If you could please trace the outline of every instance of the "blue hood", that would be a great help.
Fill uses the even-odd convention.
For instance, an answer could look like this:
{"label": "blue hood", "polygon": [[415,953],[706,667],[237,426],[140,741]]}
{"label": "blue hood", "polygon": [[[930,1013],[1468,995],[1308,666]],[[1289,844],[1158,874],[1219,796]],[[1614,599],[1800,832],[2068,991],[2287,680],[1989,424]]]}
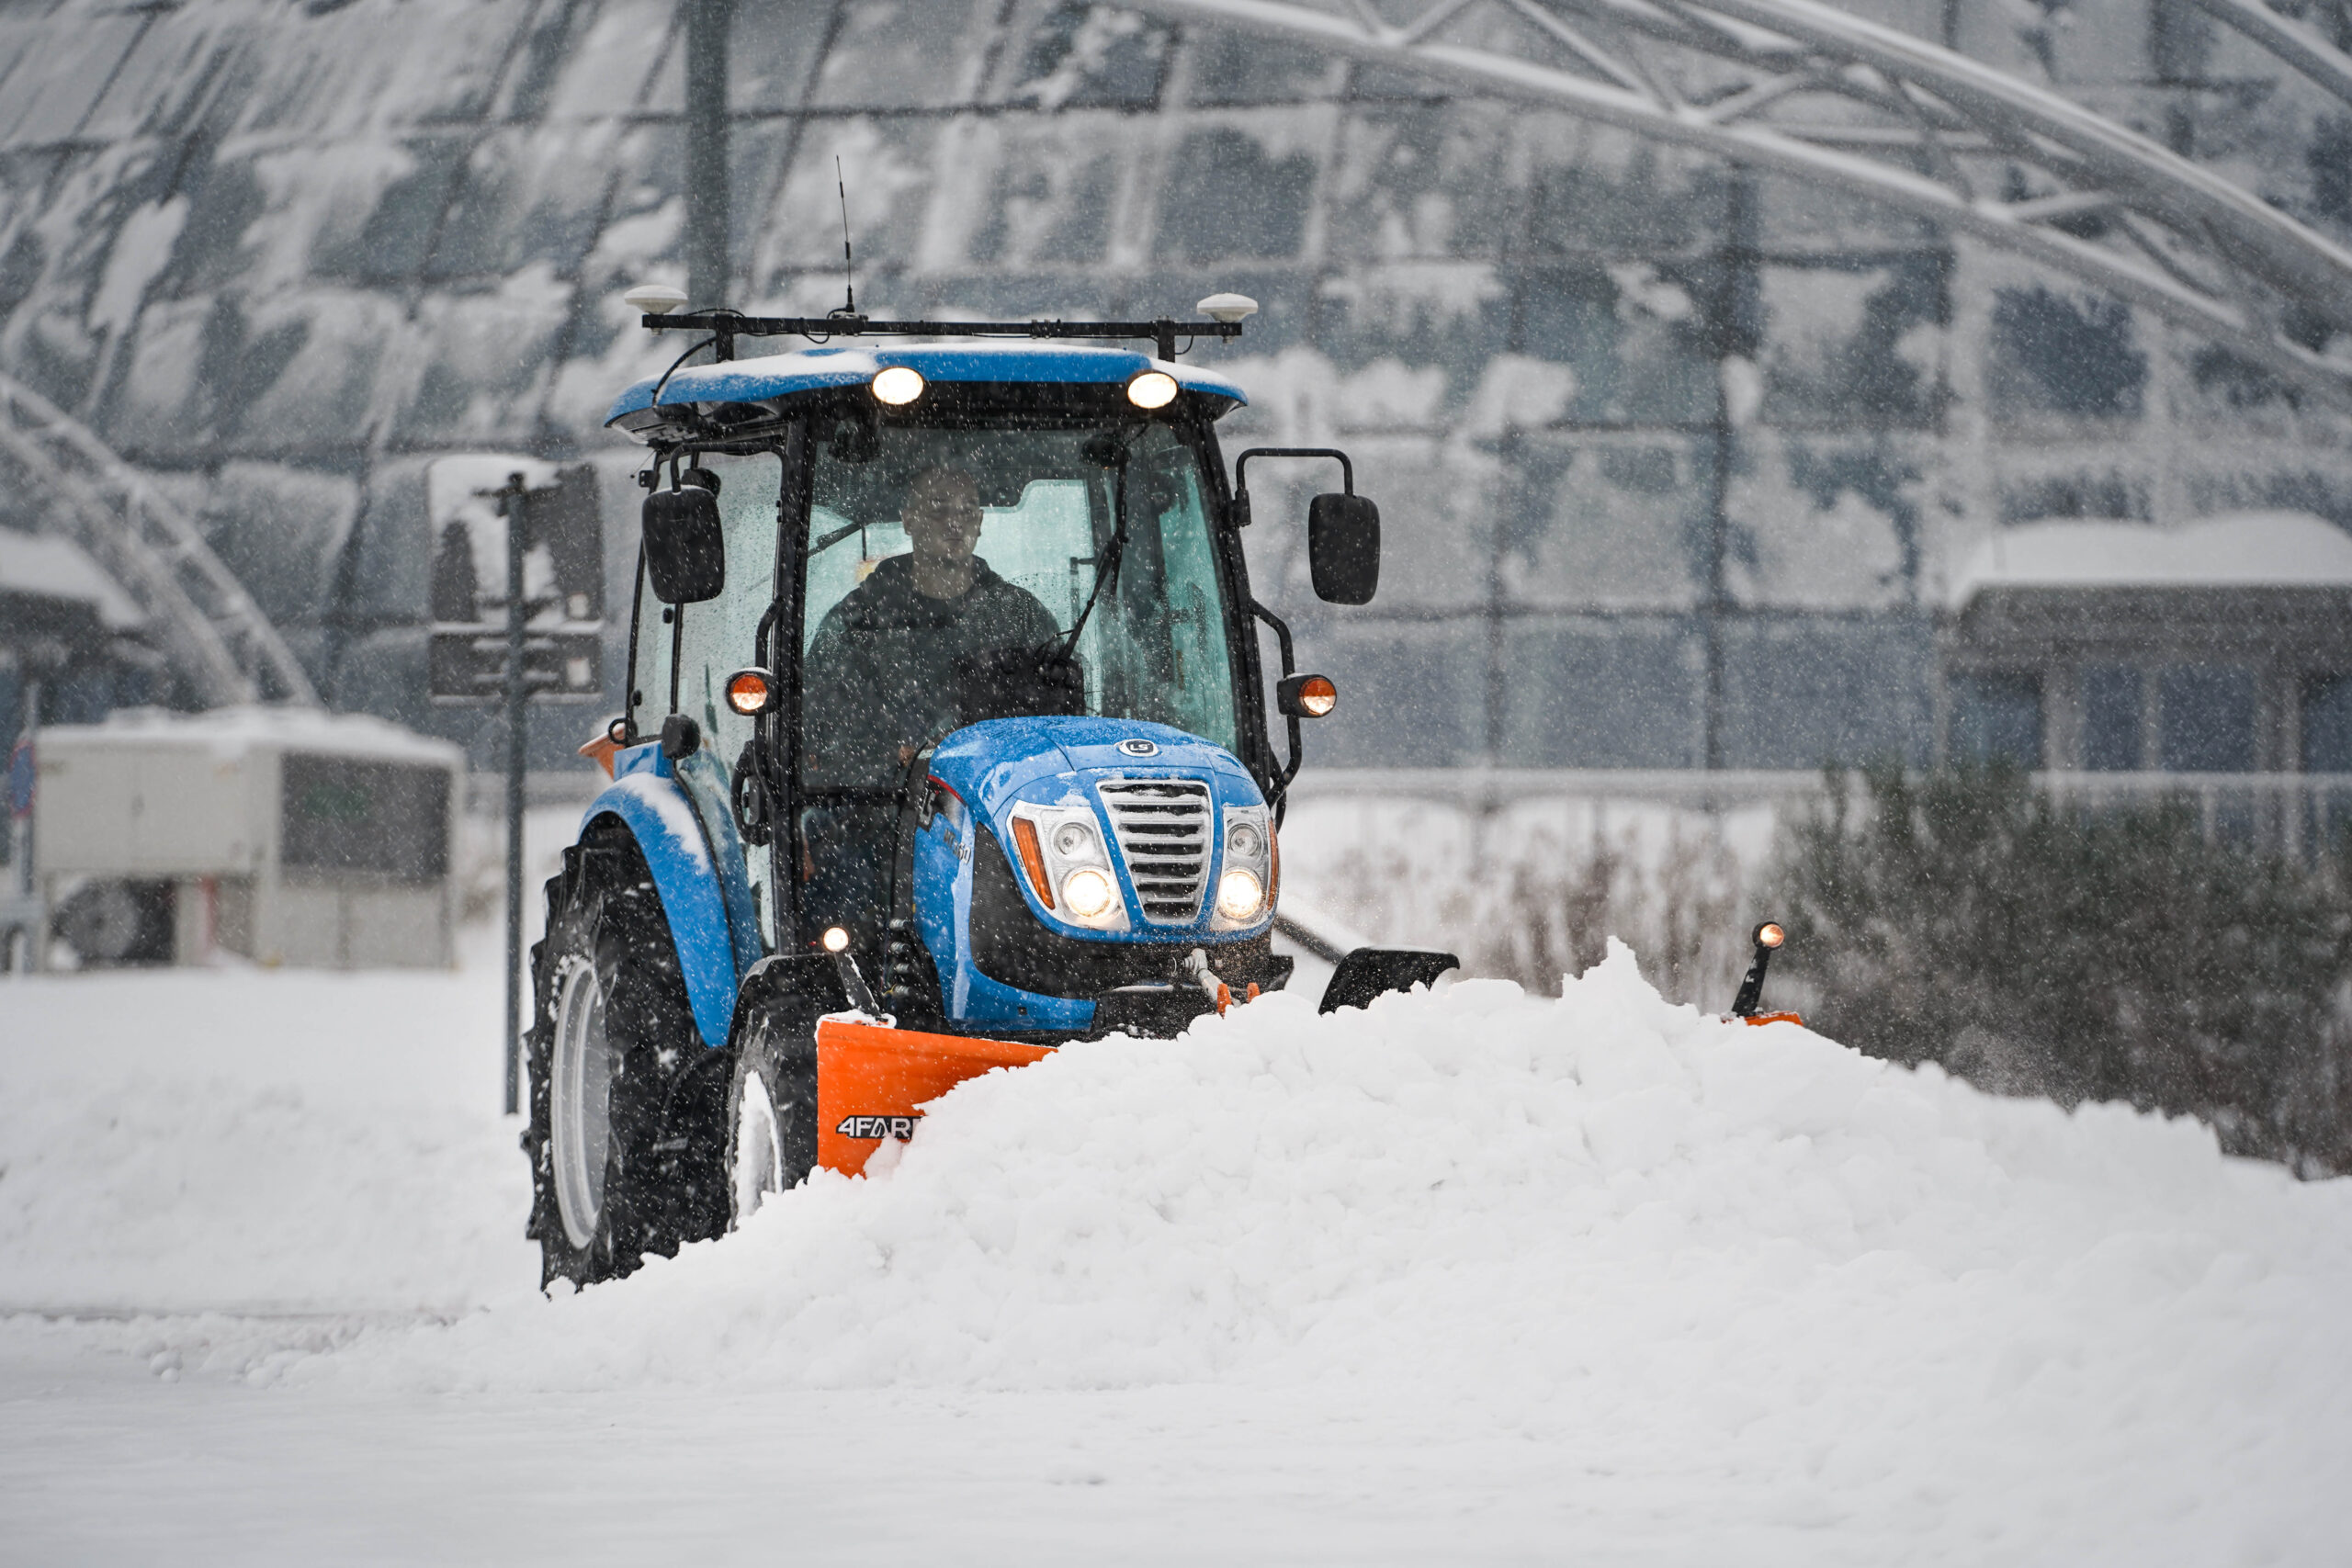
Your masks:
{"label": "blue hood", "polygon": [[[993,720],[953,732],[940,743],[929,771],[1001,835],[1002,812],[1018,800],[1049,803],[1086,799],[1079,785],[1083,775],[1108,773],[1132,777],[1184,776],[1207,780],[1218,803],[1245,806],[1263,803],[1256,782],[1228,750],[1170,726],[1136,720],[1074,716]],[[1121,741],[1148,741],[1157,750],[1140,757],[1121,750]]]}
{"label": "blue hood", "polygon": [[[1185,779],[1206,785],[1219,823],[1233,807],[1261,807],[1265,802],[1257,784],[1228,751],[1198,737],[1168,726],[1140,721],[1088,717],[1044,717],[989,721],[950,734],[933,755],[931,772],[995,838],[998,852],[1010,857],[1014,840],[1008,817],[1016,804],[1086,807],[1106,844],[1119,843],[1119,882],[1131,925],[1126,931],[1088,931],[1046,915],[1024,878],[1018,878],[1033,914],[1060,929],[1061,935],[1082,942],[1152,942],[1227,940],[1272,921],[1272,911],[1239,930],[1220,922],[1205,896],[1194,918],[1180,921],[1147,917],[1125,862],[1126,849],[1099,787],[1110,780]],[[1215,831],[1203,881],[1204,890],[1214,888],[1225,864],[1222,830]]]}

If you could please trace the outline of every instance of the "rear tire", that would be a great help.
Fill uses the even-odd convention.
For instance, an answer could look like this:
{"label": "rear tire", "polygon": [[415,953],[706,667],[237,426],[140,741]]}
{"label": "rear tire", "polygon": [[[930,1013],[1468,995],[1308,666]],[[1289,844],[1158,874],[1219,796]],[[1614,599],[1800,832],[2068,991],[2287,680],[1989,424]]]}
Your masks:
{"label": "rear tire", "polygon": [[772,1007],[748,1034],[737,1054],[727,1109],[729,1228],[738,1228],[771,1196],[800,1185],[816,1164],[817,1130],[815,1032],[818,1005],[795,999]]}
{"label": "rear tire", "polygon": [[564,871],[547,885],[547,937],[531,952],[537,1008],[526,1045],[531,1082],[531,1122],[522,1142],[533,1168],[535,1200],[527,1234],[542,1245],[543,1285],[560,1277],[582,1285],[632,1272],[649,1252],[673,1256],[682,1242],[717,1235],[726,1222],[724,1102],[728,1053],[704,1046],[695,1029],[666,918],[641,856],[627,833],[605,828],[565,852]]}

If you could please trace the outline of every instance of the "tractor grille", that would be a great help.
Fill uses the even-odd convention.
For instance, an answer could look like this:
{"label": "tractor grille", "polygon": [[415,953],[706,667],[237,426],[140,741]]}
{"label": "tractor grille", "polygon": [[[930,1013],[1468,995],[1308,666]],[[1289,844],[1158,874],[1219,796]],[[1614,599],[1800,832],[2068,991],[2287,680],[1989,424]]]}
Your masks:
{"label": "tractor grille", "polygon": [[1198,917],[1209,867],[1214,818],[1209,791],[1204,783],[1182,779],[1145,780],[1105,780],[1097,784],[1146,918],[1157,923],[1190,922]]}

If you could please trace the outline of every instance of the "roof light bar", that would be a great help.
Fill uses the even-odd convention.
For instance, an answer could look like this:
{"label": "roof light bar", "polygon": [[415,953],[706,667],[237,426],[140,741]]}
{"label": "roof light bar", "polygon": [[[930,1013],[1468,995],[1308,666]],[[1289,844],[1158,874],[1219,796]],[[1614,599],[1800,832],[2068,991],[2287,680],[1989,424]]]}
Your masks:
{"label": "roof light bar", "polygon": [[735,337],[803,336],[817,342],[873,336],[993,337],[1040,339],[1151,340],[1159,359],[1173,360],[1179,338],[1238,338],[1244,330],[1240,320],[1180,321],[1166,318],[1147,321],[1076,321],[1055,319],[1025,321],[889,321],[846,314],[815,318],[752,317],[728,310],[642,314],[640,323],[651,331],[700,331],[714,333],[718,360],[732,359]]}

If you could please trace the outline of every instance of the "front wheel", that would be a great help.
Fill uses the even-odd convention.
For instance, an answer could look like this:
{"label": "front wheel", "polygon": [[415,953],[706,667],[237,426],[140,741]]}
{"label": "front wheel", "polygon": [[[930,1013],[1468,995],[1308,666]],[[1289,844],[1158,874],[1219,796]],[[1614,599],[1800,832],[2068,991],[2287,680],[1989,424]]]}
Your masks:
{"label": "front wheel", "polygon": [[740,1227],[770,1196],[798,1185],[815,1166],[817,1150],[816,1064],[814,1032],[818,1008],[812,1003],[786,1003],[751,1029],[737,1054],[728,1105],[729,1228]]}

